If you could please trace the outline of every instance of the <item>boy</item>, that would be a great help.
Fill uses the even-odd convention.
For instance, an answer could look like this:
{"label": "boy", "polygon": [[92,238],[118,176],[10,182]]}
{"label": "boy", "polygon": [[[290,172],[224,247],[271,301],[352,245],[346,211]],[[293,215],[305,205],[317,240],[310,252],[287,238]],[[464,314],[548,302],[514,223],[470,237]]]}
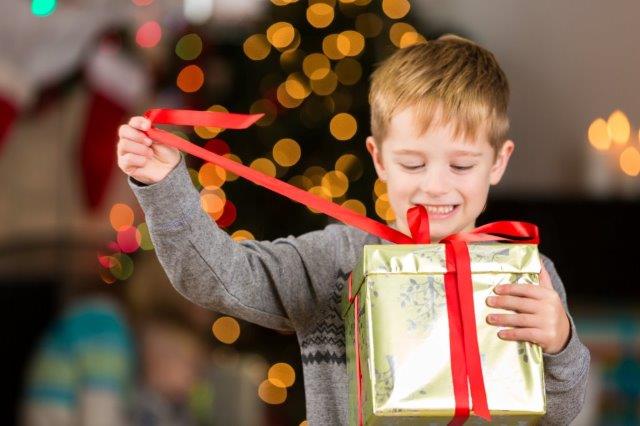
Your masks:
{"label": "boy", "polygon": [[[322,230],[270,241],[233,241],[200,207],[199,195],[191,183],[182,155],[176,150],[153,142],[141,132],[149,128],[149,121],[135,116],[129,124],[121,127],[118,147],[119,167],[130,177],[129,182],[144,211],[157,254],[174,287],[193,302],[273,329],[295,330],[301,348],[308,420],[311,425],[341,425],[347,422],[347,384],[344,327],[339,308],[342,289],[365,244],[390,243],[343,224],[330,224]],[[487,199],[489,187],[499,182],[514,148],[513,142],[505,139],[508,128],[507,108],[509,92],[507,80],[491,53],[473,43],[452,35],[397,51],[379,66],[372,76],[370,94],[372,134],[365,142],[380,179],[386,182],[391,205],[398,219],[392,226],[408,235],[405,213],[413,205],[422,204],[429,210],[432,242],[454,233],[471,230]],[[515,313],[491,316],[486,321],[504,329],[499,337],[510,340],[527,340],[538,344],[543,348],[548,411],[542,423],[567,425],[579,412],[584,400],[590,354],[580,341],[568,312],[564,287],[550,259],[542,257],[544,268],[540,286],[505,285],[496,288],[497,296],[489,298],[486,303]]]}

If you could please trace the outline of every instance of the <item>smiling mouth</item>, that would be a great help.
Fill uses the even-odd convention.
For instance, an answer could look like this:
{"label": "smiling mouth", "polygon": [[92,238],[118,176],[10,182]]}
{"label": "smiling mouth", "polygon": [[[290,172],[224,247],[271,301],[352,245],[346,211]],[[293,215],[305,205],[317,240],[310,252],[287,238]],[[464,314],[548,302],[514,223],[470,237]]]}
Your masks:
{"label": "smiling mouth", "polygon": [[452,204],[448,205],[424,205],[427,211],[430,216],[446,216],[452,213],[460,205],[456,204]]}

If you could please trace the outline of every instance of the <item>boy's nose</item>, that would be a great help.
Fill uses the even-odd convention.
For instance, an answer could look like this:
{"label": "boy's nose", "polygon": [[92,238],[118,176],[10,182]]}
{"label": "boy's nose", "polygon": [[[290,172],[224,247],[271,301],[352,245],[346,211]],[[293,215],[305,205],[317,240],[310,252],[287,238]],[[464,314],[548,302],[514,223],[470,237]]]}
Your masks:
{"label": "boy's nose", "polygon": [[432,168],[431,170],[427,170],[420,178],[420,190],[431,198],[435,198],[447,194],[450,190],[450,185],[446,176],[442,171]]}

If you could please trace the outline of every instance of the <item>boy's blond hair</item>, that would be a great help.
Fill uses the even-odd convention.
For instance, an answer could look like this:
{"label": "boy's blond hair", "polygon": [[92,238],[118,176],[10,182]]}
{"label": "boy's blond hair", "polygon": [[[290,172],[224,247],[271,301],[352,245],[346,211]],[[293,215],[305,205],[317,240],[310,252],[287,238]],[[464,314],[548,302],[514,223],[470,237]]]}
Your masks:
{"label": "boy's blond hair", "polygon": [[509,96],[509,87],[507,79],[492,53],[469,40],[453,35],[446,35],[434,40],[397,50],[372,73],[369,100],[371,111],[371,132],[379,147],[386,136],[391,117],[407,107],[415,106],[421,134],[429,129],[435,116],[440,112],[442,123],[453,123],[456,137],[461,135],[472,138],[478,135],[480,128],[484,130],[495,154],[506,139],[509,126],[507,111]]}

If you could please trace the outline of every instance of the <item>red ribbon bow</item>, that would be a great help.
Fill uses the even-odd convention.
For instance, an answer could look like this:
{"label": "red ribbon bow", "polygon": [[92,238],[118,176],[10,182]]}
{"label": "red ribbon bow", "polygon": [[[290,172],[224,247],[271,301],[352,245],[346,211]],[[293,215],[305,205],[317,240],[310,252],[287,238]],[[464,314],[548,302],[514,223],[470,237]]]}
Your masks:
{"label": "red ribbon bow", "polygon": [[[477,228],[468,233],[459,233],[445,237],[441,242],[445,244],[447,271],[445,275],[445,286],[450,334],[451,367],[454,387],[455,405],[454,417],[450,424],[463,424],[469,416],[469,387],[471,391],[474,413],[487,420],[491,419],[487,403],[476,331],[468,242],[489,241],[500,241],[538,244],[539,239],[537,226],[526,222],[505,221],[491,223]],[[399,244],[429,244],[430,238],[428,215],[424,206],[416,206],[408,209],[407,216],[411,237],[372,219],[243,165],[193,144],[166,131],[152,127],[145,133],[154,140],[176,148],[219,166],[254,183],[264,187],[378,237]],[[263,114],[238,114],[204,111],[153,109],[146,112],[145,116],[154,124],[165,124],[216,127],[228,129],[245,129],[261,118]],[[361,376],[358,335],[358,311],[354,308],[356,335],[355,343],[358,392],[358,410],[359,424],[362,425],[362,403]],[[349,294],[351,300],[351,277],[349,277]],[[356,307],[358,295],[352,297]]]}

